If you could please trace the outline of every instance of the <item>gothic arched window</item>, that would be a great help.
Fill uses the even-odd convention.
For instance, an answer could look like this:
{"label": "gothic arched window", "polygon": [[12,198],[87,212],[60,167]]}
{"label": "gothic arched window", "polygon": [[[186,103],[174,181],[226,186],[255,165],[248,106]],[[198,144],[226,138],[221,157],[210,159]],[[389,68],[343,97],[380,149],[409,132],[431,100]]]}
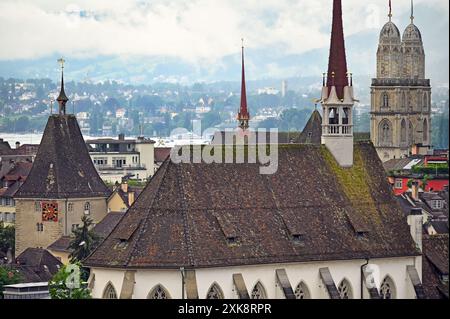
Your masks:
{"label": "gothic arched window", "polygon": [[426,118],[423,123],[423,143],[427,143],[428,141],[428,122]]}
{"label": "gothic arched window", "polygon": [[302,280],[297,286],[294,293],[295,293],[296,299],[309,299],[311,298],[309,290],[305,283]]}
{"label": "gothic arched window", "polygon": [[401,123],[401,143],[403,144],[407,143],[407,127],[405,119],[403,119]]}
{"label": "gothic arched window", "polygon": [[395,299],[396,297],[395,285],[392,279],[388,276],[386,276],[381,285],[380,290],[381,299]]}
{"label": "gothic arched window", "polygon": [[389,95],[385,92],[384,94],[383,92],[382,101],[382,107],[387,108],[389,107]]}
{"label": "gothic arched window", "polygon": [[329,112],[329,124],[331,125],[335,125],[339,124],[339,116],[338,109],[336,108],[331,108]]}
{"label": "gothic arched window", "polygon": [[162,285],[157,285],[152,289],[148,295],[147,299],[170,299],[169,293],[167,291]]}
{"label": "gothic arched window", "polygon": [[338,288],[338,292],[340,296],[340,299],[352,299],[353,297],[352,289],[348,280],[347,279],[343,279],[339,285]]}
{"label": "gothic arched window", "polygon": [[386,119],[380,123],[379,128],[379,144],[382,146],[391,146],[392,144],[392,126],[390,121]]}
{"label": "gothic arched window", "polygon": [[223,293],[221,289],[217,283],[214,283],[210,288],[208,291],[206,298],[207,299],[224,299],[224,297]]}
{"label": "gothic arched window", "polygon": [[407,96],[406,92],[403,92],[402,95],[402,101],[401,105],[402,104],[401,106],[404,108],[406,108],[408,105]]}
{"label": "gothic arched window", "polygon": [[105,288],[103,295],[103,299],[117,299],[117,294],[115,289],[111,282],[109,282]]}
{"label": "gothic arched window", "polygon": [[257,282],[252,290],[251,297],[251,299],[264,299],[268,298],[265,296],[267,296],[264,288],[260,282]]}
{"label": "gothic arched window", "polygon": [[424,93],[423,96],[423,107],[426,111],[428,108],[428,97],[427,93]]}
{"label": "gothic arched window", "polygon": [[410,145],[414,145],[415,144],[414,131],[414,127],[411,121],[409,121],[408,132],[408,142]]}

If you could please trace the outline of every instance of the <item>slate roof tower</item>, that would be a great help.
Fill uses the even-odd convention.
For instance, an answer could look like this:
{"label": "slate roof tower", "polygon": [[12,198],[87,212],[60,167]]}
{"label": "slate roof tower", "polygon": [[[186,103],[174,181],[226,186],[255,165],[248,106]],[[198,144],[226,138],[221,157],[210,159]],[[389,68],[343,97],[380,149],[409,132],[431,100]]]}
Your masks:
{"label": "slate roof tower", "polygon": [[63,235],[70,235],[73,226],[79,224],[83,214],[89,214],[96,221],[100,221],[106,213],[106,199],[109,195],[110,191],[101,179],[94,166],[91,159],[76,118],[74,114],[66,114],[65,106],[68,100],[64,88],[64,78],[62,77],[60,94],[58,98],[59,106],[59,112],[49,117],[33,166],[27,179],[17,192],[15,197],[17,201],[16,224],[16,256],[29,247],[46,247]]}

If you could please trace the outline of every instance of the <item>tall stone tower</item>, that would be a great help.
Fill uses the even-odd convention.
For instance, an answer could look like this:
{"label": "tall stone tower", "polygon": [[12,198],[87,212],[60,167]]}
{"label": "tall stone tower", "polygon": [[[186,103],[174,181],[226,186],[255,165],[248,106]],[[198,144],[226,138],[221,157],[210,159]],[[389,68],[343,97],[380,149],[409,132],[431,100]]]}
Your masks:
{"label": "tall stone tower", "polygon": [[426,153],[431,147],[431,91],[430,80],[425,78],[425,56],[421,32],[414,23],[413,5],[411,11],[411,22],[407,27],[401,39],[399,28],[392,22],[392,11],[390,5],[389,20],[383,27],[381,31],[377,56],[377,78],[372,80],[371,95],[371,138],[382,161],[408,156],[411,152],[413,146],[417,146],[421,153]]}
{"label": "tall stone tower", "polygon": [[322,94],[321,100],[323,109],[322,142],[329,150],[342,167],[351,167],[353,164],[353,120],[352,116],[355,99],[354,98],[351,74],[347,72],[347,67],[342,15],[342,5],[341,0],[333,0],[333,19],[330,52],[328,70],[328,75],[324,74]]}

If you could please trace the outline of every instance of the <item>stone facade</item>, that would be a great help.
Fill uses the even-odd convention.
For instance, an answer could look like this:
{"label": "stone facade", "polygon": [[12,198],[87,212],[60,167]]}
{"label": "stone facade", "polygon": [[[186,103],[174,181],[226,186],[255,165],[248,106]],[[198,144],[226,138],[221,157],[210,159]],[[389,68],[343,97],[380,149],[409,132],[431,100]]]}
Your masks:
{"label": "stone facade", "polygon": [[[62,236],[70,236],[75,225],[81,225],[81,219],[84,214],[88,215],[96,223],[100,222],[106,214],[107,210],[106,198],[86,198],[84,199],[52,200],[18,199],[16,209],[17,213],[16,224],[16,232],[21,235],[16,237],[16,248],[15,252],[17,256],[27,248],[31,247],[36,248],[46,248]],[[58,217],[57,221],[43,221],[42,210],[42,202],[54,202],[58,204]]]}
{"label": "stone facade", "polygon": [[377,78],[372,80],[371,95],[371,138],[382,161],[403,157],[409,155],[413,145],[421,144],[425,149],[430,148],[431,142],[431,89],[430,80],[425,78],[425,56],[421,34],[418,28],[412,23],[406,28],[402,39],[397,26],[390,20],[383,28],[380,34],[380,40],[377,55]]}

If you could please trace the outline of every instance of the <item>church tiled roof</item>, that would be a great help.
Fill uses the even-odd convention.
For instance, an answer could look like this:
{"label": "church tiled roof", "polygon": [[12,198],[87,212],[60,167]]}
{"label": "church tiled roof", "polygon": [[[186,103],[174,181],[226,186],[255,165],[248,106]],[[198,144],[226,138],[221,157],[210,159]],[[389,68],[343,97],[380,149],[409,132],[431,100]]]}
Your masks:
{"label": "church tiled roof", "polygon": [[47,198],[51,199],[72,198],[82,198],[105,197],[109,196],[110,192],[99,176],[91,160],[76,119],[75,115],[53,115],[49,117],[36,158],[28,178],[15,195],[16,198]]}
{"label": "church tiled roof", "polygon": [[144,268],[215,267],[277,263],[411,256],[419,255],[400,207],[394,199],[380,160],[371,143],[356,143],[355,148],[355,165],[349,169],[341,168],[326,148],[319,145],[279,145],[278,170],[274,175],[260,175],[259,164],[176,164],[167,160],[153,177],[146,188],[107,238],[86,261],[85,265],[93,267]]}
{"label": "church tiled roof", "polygon": [[448,282],[444,283],[442,276],[448,276],[449,270],[449,237],[447,233],[443,235],[432,235],[434,236],[426,235],[423,239],[423,284],[426,295],[428,299],[442,299],[440,298],[449,299],[449,291]]}

